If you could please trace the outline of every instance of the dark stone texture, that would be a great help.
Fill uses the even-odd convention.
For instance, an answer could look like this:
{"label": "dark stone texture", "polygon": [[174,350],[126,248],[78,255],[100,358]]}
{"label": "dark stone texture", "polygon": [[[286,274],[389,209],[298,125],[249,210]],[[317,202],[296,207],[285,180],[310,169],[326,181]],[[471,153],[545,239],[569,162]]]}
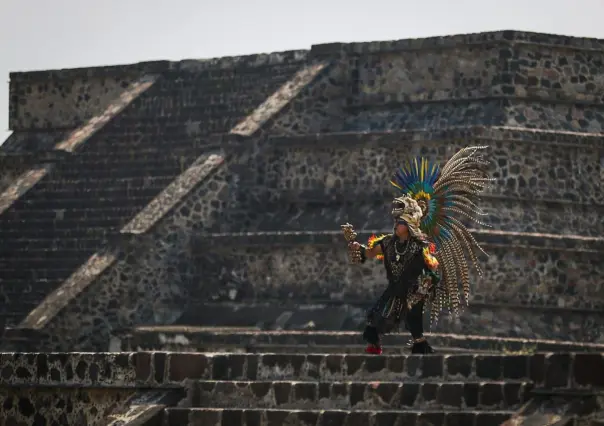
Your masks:
{"label": "dark stone texture", "polygon": [[572,363],[573,359],[570,354],[549,354],[545,359],[546,364],[545,387],[552,388],[569,386],[570,373],[572,370]]}
{"label": "dark stone texture", "polygon": [[[408,426],[423,425],[430,425],[437,426],[444,425],[483,426],[498,425],[511,417],[511,412],[488,412],[470,411],[462,413],[441,411],[429,412],[397,411],[319,411],[304,410],[292,412],[275,410],[213,409],[197,409],[175,408],[167,410],[166,421],[167,426],[175,426],[185,424],[193,426],[233,426],[237,425],[256,426],[283,426],[293,424],[301,426],[369,426],[402,425]],[[237,423],[227,422],[236,419],[245,419],[246,423],[241,422]]]}
{"label": "dark stone texture", "polygon": [[[486,329],[498,335],[601,341],[596,311],[604,307],[596,277],[601,276],[602,226],[601,150],[602,146],[602,41],[511,31],[489,33],[375,43],[333,44],[300,51],[207,60],[161,61],[124,66],[11,74],[10,121],[14,133],[0,152],[18,159],[6,174],[6,190],[0,199],[0,260],[3,266],[0,301],[13,307],[0,324],[45,329],[51,337],[35,343],[46,350],[106,350],[111,331],[141,323],[171,323],[188,311],[197,323],[195,300],[267,301],[288,299],[298,303],[300,293],[312,302],[373,298],[383,288],[383,274],[378,264],[363,265],[364,286],[350,279],[350,266],[324,244],[326,232],[348,219],[367,231],[382,229],[387,215],[384,184],[403,156],[421,154],[442,162],[465,139],[490,145],[497,185],[484,196],[488,223],[504,233],[475,232],[492,256],[472,298],[478,304],[505,303],[510,309],[502,315],[466,315],[460,323],[443,321],[443,325],[467,334]],[[530,311],[536,322],[514,312],[518,306],[539,310],[544,307],[562,309],[553,319]],[[245,247],[232,248],[238,233],[249,231]],[[208,256],[203,243],[225,248]],[[200,160],[213,153],[215,169]],[[59,151],[71,153],[65,158],[50,153]],[[289,257],[283,258],[283,246],[289,246]],[[336,313],[331,324],[343,323]],[[23,348],[21,341],[6,347]],[[302,322],[303,313],[291,317]],[[259,251],[254,245],[273,248]]]}
{"label": "dark stone texture", "polygon": [[[0,235],[7,251],[0,248],[0,259],[4,266],[2,289],[3,303],[11,303],[13,315],[6,318],[7,325],[15,325],[80,266],[95,270],[85,262],[91,256],[106,251],[106,246],[134,216],[211,147],[211,140],[203,140],[211,133],[226,133],[289,79],[303,63],[303,51],[241,58],[225,58],[207,62],[184,61],[174,68],[167,64],[96,70],[91,74],[64,71],[46,74],[13,74],[12,86],[21,100],[11,119],[15,143],[6,144],[6,152],[25,151],[27,138],[19,138],[20,130],[27,132],[39,125],[49,128],[51,144],[38,144],[35,149],[76,151],[74,158],[59,162],[53,170],[29,184],[27,194],[12,202],[0,218]],[[40,99],[29,96],[28,86],[43,88],[45,92]],[[167,104],[172,106],[170,118],[158,118]],[[106,74],[111,72],[121,76],[108,85]],[[60,136],[54,128],[74,130]],[[70,104],[72,97],[80,97],[76,107]],[[77,115],[70,118],[67,112],[77,111]],[[83,97],[91,102],[84,106]],[[51,78],[43,83],[39,78]],[[49,103],[55,109],[47,110]],[[242,70],[245,78],[238,77]],[[159,136],[163,144],[156,143]]]}
{"label": "dark stone texture", "polygon": [[72,386],[109,387],[135,388],[140,375],[144,377],[152,366],[152,361],[155,357],[145,353],[108,353],[102,354],[80,353],[0,353],[0,363],[2,367],[0,377],[0,387],[5,386],[15,387],[32,385],[49,386],[63,385],[67,387]]}
{"label": "dark stone texture", "polygon": [[574,361],[574,372],[573,370],[574,383],[578,386],[587,386],[588,384],[599,387],[604,387],[604,353],[593,353],[589,354],[575,354]]}
{"label": "dark stone texture", "polygon": [[[529,416],[596,412],[600,406],[591,389],[604,386],[601,279],[604,248],[602,151],[604,122],[604,45],[603,41],[510,31],[425,39],[316,46],[311,50],[196,61],[142,63],[126,66],[11,74],[9,116],[13,134],[0,149],[0,289],[2,348],[17,352],[0,354],[0,404],[7,425],[132,423],[227,425],[491,425],[506,421],[517,407],[539,406]],[[474,234],[491,255],[482,280],[473,280],[472,306],[457,320],[444,315],[437,331],[517,339],[431,335],[432,343],[446,348],[439,354],[425,357],[402,355],[401,343],[381,357],[359,355],[359,335],[316,335],[303,340],[297,335],[225,336],[152,330],[156,336],[129,336],[131,348],[156,351],[145,353],[100,353],[123,345],[124,331],[141,324],[164,325],[179,322],[259,326],[266,329],[355,330],[361,325],[364,305],[384,289],[384,274],[379,264],[369,262],[355,270],[347,264],[338,227],[346,221],[359,226],[362,238],[384,229],[390,195],[384,189],[390,174],[407,155],[421,155],[442,162],[467,141],[489,145],[496,185],[485,195],[486,222],[496,230],[474,230]],[[228,345],[242,352],[177,353],[164,350],[213,350]],[[548,402],[528,401],[531,390]],[[98,351],[94,353],[49,353],[64,350]],[[592,345],[543,340],[589,341]]]}

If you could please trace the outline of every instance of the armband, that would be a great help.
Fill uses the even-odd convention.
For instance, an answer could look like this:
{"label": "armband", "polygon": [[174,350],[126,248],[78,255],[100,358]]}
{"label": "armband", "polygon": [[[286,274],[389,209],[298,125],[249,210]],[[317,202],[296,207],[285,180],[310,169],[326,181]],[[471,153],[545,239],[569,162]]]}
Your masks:
{"label": "armband", "polygon": [[360,248],[356,250],[349,247],[349,258],[351,262],[351,263],[356,264],[364,263],[366,260],[366,246],[360,244]]}

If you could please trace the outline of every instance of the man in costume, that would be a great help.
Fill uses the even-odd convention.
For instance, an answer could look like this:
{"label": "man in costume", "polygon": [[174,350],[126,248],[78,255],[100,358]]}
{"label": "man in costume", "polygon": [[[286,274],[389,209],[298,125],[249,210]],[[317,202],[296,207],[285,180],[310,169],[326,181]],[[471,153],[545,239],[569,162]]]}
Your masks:
{"label": "man in costume", "polygon": [[412,353],[423,354],[434,352],[423,335],[423,314],[426,307],[430,304],[431,322],[435,322],[441,310],[447,305],[452,313],[458,315],[461,302],[460,285],[463,291],[463,299],[467,305],[470,292],[468,259],[473,263],[478,274],[482,274],[475,251],[485,253],[463,223],[466,218],[484,226],[476,217],[485,215],[477,205],[479,195],[493,179],[488,177],[488,161],[478,153],[487,147],[469,147],[459,150],[441,169],[424,158],[416,159],[397,171],[391,183],[401,195],[393,200],[392,209],[394,229],[392,234],[371,237],[367,245],[359,244],[351,224],[342,225],[348,244],[349,257],[352,263],[362,263],[371,258],[383,260],[388,280],[388,287],[367,315],[367,323],[363,336],[368,344],[367,353],[382,354],[381,335],[395,331],[403,320],[412,337]]}

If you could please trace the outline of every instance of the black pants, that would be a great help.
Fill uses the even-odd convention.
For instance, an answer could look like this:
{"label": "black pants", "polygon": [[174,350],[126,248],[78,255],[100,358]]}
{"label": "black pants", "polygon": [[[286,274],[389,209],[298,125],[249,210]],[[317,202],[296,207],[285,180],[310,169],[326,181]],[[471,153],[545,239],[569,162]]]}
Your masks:
{"label": "black pants", "polygon": [[[410,311],[406,312],[405,318],[404,320],[406,329],[410,332],[413,338],[416,339],[423,337],[423,312],[424,302],[419,302]],[[363,336],[364,340],[371,344],[376,345],[380,345],[380,334],[378,330],[375,326],[367,325],[364,331]]]}

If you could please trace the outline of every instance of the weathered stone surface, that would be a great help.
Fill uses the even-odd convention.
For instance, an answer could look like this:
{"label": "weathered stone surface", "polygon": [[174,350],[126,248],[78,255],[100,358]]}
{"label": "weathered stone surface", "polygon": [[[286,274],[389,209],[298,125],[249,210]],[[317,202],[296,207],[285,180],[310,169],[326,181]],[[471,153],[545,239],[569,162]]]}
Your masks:
{"label": "weathered stone surface", "polygon": [[372,52],[360,56],[359,93],[369,99],[380,99],[392,102],[435,101],[452,99],[479,98],[490,96],[502,96],[524,98],[537,98],[552,100],[573,100],[596,103],[600,101],[604,89],[599,76],[604,71],[603,52],[583,51],[570,53],[565,46],[541,46],[533,44],[506,45],[502,43],[485,42],[481,45],[442,46],[438,55],[431,51],[414,49],[386,52]]}
{"label": "weathered stone surface", "polygon": [[[373,300],[358,301],[354,304],[328,302],[326,303],[302,304],[282,301],[278,304],[273,301],[251,302],[243,298],[236,277],[224,276],[223,287],[220,292],[190,294],[198,298],[178,321],[179,325],[202,324],[211,327],[238,327],[267,330],[343,330],[359,332],[364,326],[366,310],[372,306]],[[527,306],[474,302],[465,308],[461,317],[450,317],[444,312],[437,323],[428,329],[434,332],[484,336],[486,332],[494,338],[504,338],[512,336],[524,339],[550,339],[577,342],[593,342],[604,343],[604,339],[600,325],[604,318],[600,311],[574,310],[570,312],[567,308]]]}
{"label": "weathered stone surface", "polygon": [[110,387],[119,387],[123,388],[134,387],[136,376],[136,368],[139,361],[137,354],[129,353],[1,353],[0,387],[19,387],[39,385],[43,386]]}
{"label": "weathered stone surface", "polygon": [[604,405],[599,397],[595,395],[577,393],[559,394],[546,392],[541,392],[506,422],[501,426],[517,426],[537,424],[573,424],[579,426],[599,425],[604,417]]}
{"label": "weathered stone surface", "polygon": [[67,130],[53,130],[44,131],[13,131],[11,134],[1,145],[0,152],[8,156],[17,155],[30,155],[38,153],[46,152],[50,150],[70,133],[71,129]]}
{"label": "weathered stone surface", "polygon": [[172,426],[184,424],[195,426],[260,425],[260,426],[293,424],[303,426],[345,425],[380,426],[386,424],[417,425],[471,425],[478,426],[497,425],[508,419],[512,413],[503,411],[454,413],[442,411],[423,412],[409,411],[343,411],[331,410],[327,411],[311,410],[294,411],[284,410],[236,409],[180,409],[167,409],[167,425]]}
{"label": "weathered stone surface", "polygon": [[[215,353],[173,353],[152,352],[136,354],[138,386],[169,387],[182,383],[185,379],[198,380],[254,380],[272,381],[277,380],[318,381],[373,381],[436,382],[521,380],[530,381],[537,387],[565,389],[581,387],[596,386],[600,379],[596,377],[575,376],[573,367],[591,358],[594,354],[580,353],[546,353],[513,356],[484,354],[480,355],[463,354],[419,356],[409,355],[391,355],[376,357],[365,355],[319,354],[237,354]],[[581,377],[582,384],[576,383],[576,377]]]}
{"label": "weathered stone surface", "polygon": [[530,385],[520,382],[450,382],[439,384],[432,383],[390,382],[385,381],[373,382],[344,382],[254,381],[199,381],[192,385],[188,402],[194,407],[223,407],[274,408],[295,410],[300,409],[382,410],[387,409],[429,409],[454,410],[463,407],[468,409],[508,410],[514,409],[528,400]]}
{"label": "weathered stone surface", "polygon": [[51,165],[40,165],[40,166],[30,169],[16,178],[10,185],[9,184],[1,195],[0,193],[0,214],[7,210],[14,202],[28,191],[42,179],[45,177],[52,167]]}
{"label": "weathered stone surface", "polygon": [[126,389],[114,389],[110,391],[93,389],[66,389],[40,388],[36,389],[26,388],[12,389],[0,388],[0,406],[2,410],[2,420],[5,425],[64,425],[69,426],[84,425],[101,425],[106,417],[115,410],[119,410],[127,399],[133,394],[134,390]]}
{"label": "weathered stone surface", "polygon": [[108,426],[160,426],[165,408],[176,405],[182,399],[183,395],[180,390],[142,390],[135,394],[122,404],[119,408],[114,410],[102,420]]}
{"label": "weathered stone surface", "polygon": [[121,233],[140,234],[146,232],[204,179],[217,169],[224,161],[224,157],[217,154],[213,154],[205,156],[201,156],[186,170],[182,173],[125,226],[120,231]]}
{"label": "weathered stone surface", "polygon": [[[434,425],[464,424],[491,425],[495,415],[502,422],[514,415],[514,409],[527,402],[532,388],[540,396],[523,407],[519,414],[527,416],[568,414],[593,416],[599,405],[590,403],[601,384],[599,371],[604,365],[603,355],[599,353],[544,353],[532,355],[469,355],[387,356],[307,354],[252,354],[139,352],[135,353],[45,353],[1,354],[0,404],[8,424],[114,424],[141,424],[145,420],[156,422],[151,424],[194,424],[202,420],[218,425],[248,424],[236,419],[253,412],[258,424],[284,424],[285,419],[300,414],[299,422],[314,418],[310,425],[341,419],[380,425],[385,418],[432,419]],[[453,422],[471,419],[470,423]],[[593,374],[586,374],[588,367]]]}
{"label": "weathered stone surface", "polygon": [[[239,299],[266,300],[293,300],[303,293],[306,301],[318,303],[329,301],[359,301],[377,298],[385,288],[385,275],[381,262],[368,262],[362,266],[350,265],[347,260],[345,251],[319,233],[315,235],[292,232],[283,235],[271,234],[228,235],[216,240],[206,235],[200,241],[212,241],[214,246],[219,246],[225,257],[220,264],[228,265],[233,275],[239,277]],[[502,238],[502,244],[485,243],[484,247],[490,256],[485,264],[483,278],[474,278],[471,301],[510,304],[600,309],[603,303],[599,277],[604,273],[599,260],[604,252],[601,248],[588,252],[524,246]],[[205,262],[198,280],[205,282],[209,293],[217,291],[221,285],[216,275],[209,279],[212,274],[219,274],[221,270],[211,271],[209,262]],[[257,250],[257,244],[271,244],[271,249]],[[201,243],[199,252],[203,255]]]}
{"label": "weathered stone surface", "polygon": [[[488,194],[511,199],[551,200],[593,204],[601,204],[604,199],[600,183],[600,149],[595,138],[593,145],[561,146],[551,143],[545,150],[541,144],[506,140],[461,141],[413,140],[403,144],[403,139],[395,146],[391,145],[396,136],[376,134],[365,138],[362,145],[344,146],[319,146],[316,142],[304,147],[281,146],[275,142],[269,168],[263,168],[264,173],[272,179],[265,178],[272,188],[284,191],[297,191],[320,190],[328,194],[333,192],[354,194],[360,192],[367,194],[381,194],[388,187],[384,184],[404,159],[410,156],[423,156],[442,163],[460,148],[475,143],[492,146],[488,154],[493,164],[493,175],[498,181],[489,189]],[[421,138],[424,134],[418,133],[416,137]]]}
{"label": "weathered stone surface", "polygon": [[[6,321],[10,325],[16,325],[50,293],[57,291],[45,304],[53,307],[39,306],[36,313],[21,326],[43,327],[67,302],[59,303],[58,299],[69,300],[82,292],[112,261],[97,271],[85,264],[87,259],[124,255],[129,249],[118,250],[122,234],[146,233],[169,210],[176,212],[175,220],[184,224],[174,206],[207,177],[208,169],[201,166],[209,149],[218,150],[209,133],[225,133],[288,80],[304,62],[305,52],[286,53],[204,61],[188,61],[172,64],[164,63],[120,69],[97,69],[91,72],[96,78],[89,87],[91,91],[98,90],[96,84],[110,75],[135,75],[134,84],[124,86],[116,102],[101,105],[91,118],[88,109],[80,112],[84,115],[72,118],[78,123],[86,118],[89,122],[53,148],[57,150],[78,151],[73,159],[59,165],[33,188],[29,172],[26,176],[28,194],[21,187],[6,193],[5,226],[0,231],[4,244],[17,243],[24,249],[15,253],[12,246],[0,255],[6,272],[1,286],[7,303],[14,302],[14,311]],[[76,84],[83,72],[64,71],[46,77]],[[40,107],[36,100],[20,93],[22,110],[34,116]],[[43,78],[45,74],[27,74],[15,76],[15,83]],[[85,250],[71,241],[80,251],[62,248],[70,240],[87,241]],[[68,101],[55,107],[64,115],[68,115],[71,107]],[[34,286],[22,300],[18,300],[19,288]],[[295,97],[296,92],[285,90],[279,100],[286,103],[288,94]],[[155,69],[157,78],[149,79],[144,75]],[[56,218],[41,217],[48,211],[55,211]],[[208,205],[203,209],[220,210],[220,206]],[[83,324],[104,320],[84,319]],[[76,209],[85,211],[78,216],[71,211]],[[197,223],[187,219],[187,227]]]}
{"label": "weathered stone surface", "polygon": [[[305,331],[293,330],[269,331],[250,328],[222,327],[198,327],[174,325],[170,326],[142,326],[130,331],[128,335],[120,336],[123,340],[122,351],[141,350],[166,350],[198,352],[212,348],[229,348],[260,352],[255,348],[274,348],[280,352],[286,346],[298,347],[300,351],[311,353],[318,351],[325,351],[328,346],[343,351],[350,347],[360,354],[362,343],[361,333],[357,331]],[[604,344],[535,339],[530,339],[435,333],[425,333],[431,344],[443,350],[447,348],[465,349],[469,352],[484,350],[488,351],[512,353],[553,351],[566,352],[604,352]],[[397,333],[383,336],[384,350],[409,350],[409,336],[405,333]],[[598,367],[589,363],[585,371]],[[598,358],[596,354],[595,358],[587,358],[596,364]],[[316,316],[321,316],[317,309]]]}
{"label": "weathered stone surface", "polygon": [[18,103],[11,117],[10,126],[12,130],[20,130],[76,128],[102,111],[130,85],[134,83],[138,78],[136,74],[126,75],[116,78],[110,78],[103,76],[89,78],[84,76],[70,79],[50,79],[45,75],[38,74],[38,78],[28,74],[14,73],[11,76],[11,84],[17,86],[11,90],[15,95],[14,102]]}
{"label": "weathered stone surface", "polygon": [[294,77],[273,94],[266,99],[258,108],[230,131],[230,133],[245,136],[251,136],[263,127],[269,120],[274,118],[282,109],[289,105],[294,98],[304,89],[328,66],[328,62],[321,62],[311,64],[303,68],[293,76]]}
{"label": "weathered stone surface", "polygon": [[155,83],[158,76],[146,75],[134,81],[123,90],[117,94],[115,99],[112,99],[105,110],[99,114],[91,117],[85,124],[69,134],[64,140],[55,145],[55,149],[70,152],[77,150],[79,146],[92,136],[95,132],[102,128],[112,119],[120,113],[134,100],[147,90]]}
{"label": "weathered stone surface", "polygon": [[510,422],[560,422],[583,415],[577,425],[596,423],[601,408],[593,390],[604,386],[604,362],[599,345],[430,334],[433,345],[515,353],[509,355],[470,352],[419,357],[400,354],[406,335],[392,335],[384,342],[400,349],[379,357],[333,352],[358,349],[365,306],[384,288],[383,272],[377,262],[351,269],[343,253],[339,224],[350,221],[366,235],[387,228],[389,174],[408,155],[423,155],[442,163],[458,148],[472,143],[490,145],[497,183],[485,196],[486,221],[494,230],[473,230],[490,254],[484,279],[474,281],[473,305],[458,319],[443,315],[436,331],[602,342],[603,208],[604,45],[603,41],[510,31],[389,42],[318,45],[310,50],[251,56],[11,74],[10,125],[14,133],[0,149],[0,164],[7,164],[0,177],[0,301],[6,308],[0,315],[0,325],[22,325],[5,333],[2,344],[6,348],[106,350],[137,324],[161,325],[179,322],[260,326],[267,329],[358,330],[353,334],[318,334],[302,342],[297,334],[225,335],[167,331],[131,344],[136,348],[188,350],[241,346],[250,353],[16,353],[0,355],[0,402],[7,424],[106,424],[303,425],[381,425],[385,424],[480,425],[501,424],[533,389],[538,394]]}

